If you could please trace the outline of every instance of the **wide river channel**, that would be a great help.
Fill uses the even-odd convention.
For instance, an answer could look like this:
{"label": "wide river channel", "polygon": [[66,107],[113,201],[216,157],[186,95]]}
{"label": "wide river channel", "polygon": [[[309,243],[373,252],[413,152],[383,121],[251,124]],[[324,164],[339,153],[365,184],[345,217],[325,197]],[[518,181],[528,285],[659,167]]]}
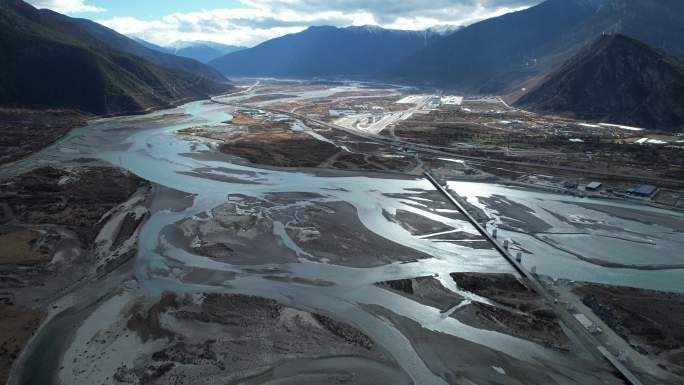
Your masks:
{"label": "wide river channel", "polygon": [[[320,311],[356,325],[387,351],[418,384],[444,384],[443,380],[430,371],[405,336],[392,326],[366,311],[364,305],[378,305],[409,318],[430,329],[450,334],[520,359],[533,361],[542,356],[546,362],[563,362],[563,356],[529,341],[466,325],[431,308],[372,285],[380,281],[434,275],[448,288],[459,291],[448,272],[512,272],[511,267],[494,251],[416,237],[397,224],[388,220],[384,212],[394,213],[399,209],[414,212],[474,234],[475,229],[466,222],[422,210],[414,202],[407,202],[398,195],[435,189],[423,178],[375,177],[371,174],[323,173],[307,170],[277,170],[246,166],[208,155],[213,151],[211,145],[181,139],[175,132],[188,127],[218,125],[231,119],[232,107],[199,100],[177,108],[145,115],[102,119],[78,129],[45,150],[0,172],[3,177],[48,164],[77,165],[85,159],[97,159],[123,168],[151,182],[192,196],[192,204],[179,210],[162,210],[154,212],[141,231],[134,273],[144,289],[153,292],[168,290],[179,292],[220,292],[249,294],[271,298],[302,310]],[[514,239],[525,252],[524,265],[550,277],[684,292],[684,269],[674,267],[684,263],[683,214],[676,212],[622,203],[574,198],[490,184],[463,182],[452,182],[450,187],[495,218],[489,226],[499,225],[505,215],[499,207],[486,199],[498,196],[528,208],[528,212],[548,225],[532,234],[502,229],[499,236]],[[304,253],[282,228],[274,226],[273,233],[285,248],[303,256],[298,262],[249,266],[218,261],[171,246],[161,234],[163,229],[184,219],[206,214],[235,194],[264,199],[270,193],[315,193],[320,201],[346,202],[355,208],[361,222],[367,229],[389,240],[433,257],[409,262],[367,267],[346,267],[305,258]],[[229,273],[225,282],[187,283],[177,278],[193,268]],[[265,278],[262,272],[270,270],[302,279],[332,283],[314,289],[310,286]],[[588,262],[571,252],[597,260],[630,265],[617,267]],[[627,212],[643,212],[644,216],[626,215]]]}

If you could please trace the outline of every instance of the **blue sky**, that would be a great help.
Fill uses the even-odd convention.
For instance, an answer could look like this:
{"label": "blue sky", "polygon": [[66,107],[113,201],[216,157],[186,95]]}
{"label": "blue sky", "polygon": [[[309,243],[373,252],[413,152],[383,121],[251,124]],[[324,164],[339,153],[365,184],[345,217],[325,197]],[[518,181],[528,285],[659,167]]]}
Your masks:
{"label": "blue sky", "polygon": [[[107,19],[117,17],[123,17],[132,16],[144,20],[151,20],[158,19],[171,13],[187,13],[199,10],[206,10],[224,8],[237,8],[243,5],[237,0],[118,0],[114,1],[110,0],[92,0],[84,3],[106,10],[103,12],[98,12],[97,17]],[[72,12],[70,16],[91,18],[94,16],[93,12]]]}
{"label": "blue sky", "polygon": [[165,45],[181,40],[188,41],[204,40],[236,45],[253,46],[265,40],[289,33],[298,32],[312,25],[331,25],[341,27],[355,25],[379,25],[386,28],[419,30],[434,26],[458,26],[470,24],[476,21],[525,8],[537,4],[542,0],[26,0],[39,8],[49,8],[71,16],[89,18],[125,34],[136,36],[158,44]]}

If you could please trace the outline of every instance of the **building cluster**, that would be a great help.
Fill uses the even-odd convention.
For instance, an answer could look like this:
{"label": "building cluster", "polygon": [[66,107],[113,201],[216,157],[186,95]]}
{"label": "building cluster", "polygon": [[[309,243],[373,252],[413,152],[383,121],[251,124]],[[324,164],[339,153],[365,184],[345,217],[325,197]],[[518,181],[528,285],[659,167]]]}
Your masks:
{"label": "building cluster", "polygon": [[536,175],[526,175],[515,179],[520,182],[554,190],[560,193],[569,193],[575,195],[584,196],[591,193],[596,194],[602,193],[613,194],[616,196],[629,197],[644,199],[653,199],[657,197],[662,190],[657,186],[649,184],[642,184],[636,185],[628,189],[619,189],[612,187],[607,187],[602,181],[593,181],[583,184],[577,179],[554,176]]}
{"label": "building cluster", "polygon": [[[626,193],[632,196],[643,198],[650,198],[654,196],[658,191],[658,187],[653,185],[647,184],[641,184],[627,190]],[[585,190],[595,192],[601,191],[603,188],[603,184],[600,182],[594,181],[589,183],[585,186]],[[615,192],[611,189],[607,189],[606,192]]]}

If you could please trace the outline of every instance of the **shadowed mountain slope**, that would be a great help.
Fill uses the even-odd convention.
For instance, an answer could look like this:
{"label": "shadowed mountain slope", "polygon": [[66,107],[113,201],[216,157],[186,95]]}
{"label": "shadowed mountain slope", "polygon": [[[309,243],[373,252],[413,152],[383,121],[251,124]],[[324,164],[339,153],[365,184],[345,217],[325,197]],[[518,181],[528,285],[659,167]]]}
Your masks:
{"label": "shadowed mountain slope", "polygon": [[438,84],[476,93],[499,93],[512,90],[527,80],[544,74],[558,66],[603,33],[621,33],[631,36],[676,56],[684,59],[684,24],[680,21],[684,12],[684,1],[676,0],[547,0],[539,5],[520,11],[476,23],[453,33],[435,44],[413,54],[387,75],[412,82]]}
{"label": "shadowed mountain slope", "polygon": [[0,57],[0,105],[7,107],[72,109],[97,114],[128,112],[169,105],[186,99],[202,97],[232,89],[227,83],[220,83],[203,76],[160,66],[141,58],[113,48],[94,39],[76,24],[68,23],[70,19],[56,13],[40,11],[20,0],[7,0],[0,3],[0,50],[4,53]]}
{"label": "shadowed mountain slope", "polygon": [[408,55],[442,38],[442,34],[431,31],[412,31],[390,30],[372,26],[339,28],[327,26],[311,27],[304,31],[269,40],[255,47],[232,53],[211,61],[210,64],[228,76],[318,77],[327,76],[375,76],[382,75],[383,71],[399,62]]}
{"label": "shadowed mountain slope", "polygon": [[638,126],[648,128],[679,130],[684,128],[684,65],[674,57],[668,56],[641,42],[623,35],[603,35],[598,41],[582,50],[557,70],[552,73],[538,86],[524,95],[516,102],[517,106],[543,113],[561,114],[583,119]]}
{"label": "shadowed mountain slope", "polygon": [[[171,69],[180,70],[212,79],[218,81],[226,80],[216,69],[191,58],[177,56],[170,52],[162,52],[119,33],[102,25],[87,19],[72,18],[46,9],[42,9],[24,16],[30,17],[34,21],[50,27],[92,46],[101,46],[131,54],[158,65]],[[17,0],[7,0],[12,2]]]}

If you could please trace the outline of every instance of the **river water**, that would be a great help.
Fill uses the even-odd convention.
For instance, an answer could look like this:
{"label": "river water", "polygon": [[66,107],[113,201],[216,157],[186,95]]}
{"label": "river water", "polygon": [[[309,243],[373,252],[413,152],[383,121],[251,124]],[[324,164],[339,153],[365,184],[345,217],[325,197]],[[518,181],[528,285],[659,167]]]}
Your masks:
{"label": "river water", "polygon": [[[390,324],[368,312],[363,305],[378,305],[411,319],[429,329],[450,334],[532,363],[543,356],[545,364],[562,362],[566,359],[560,354],[528,341],[466,325],[451,317],[445,318],[439,311],[372,285],[378,281],[433,275],[445,282],[450,281],[447,273],[463,271],[486,272],[512,272],[511,267],[491,249],[474,249],[445,242],[436,242],[415,237],[385,217],[383,211],[393,212],[398,209],[420,213],[420,209],[391,194],[409,194],[434,188],[426,179],[393,179],[342,173],[332,176],[323,176],[308,170],[283,171],[244,166],[205,156],[212,149],[206,144],[184,140],[174,134],[181,129],[203,125],[214,125],[231,119],[232,107],[201,101],[147,115],[104,119],[73,131],[64,139],[41,152],[2,171],[4,177],[38,166],[58,163],[75,165],[87,158],[95,158],[121,167],[147,180],[195,196],[192,205],[179,211],[164,210],[153,213],[141,231],[135,267],[136,277],[145,290],[153,293],[168,290],[179,292],[219,292],[248,294],[272,298],[299,309],[321,312],[334,318],[354,324],[392,356],[417,384],[445,384],[444,380],[429,370],[406,336]],[[170,246],[160,235],[164,227],[207,212],[226,202],[230,193],[262,198],[268,193],[301,192],[320,194],[325,200],[346,202],[354,206],[363,225],[380,236],[433,257],[410,263],[394,263],[381,266],[361,268],[346,267],[304,259],[297,262],[252,266],[217,261]],[[636,276],[641,287],[665,288],[684,292],[684,281],[681,270],[646,271],[604,268],[585,262],[561,252],[544,249],[546,243],[521,238],[521,242],[534,253],[524,263],[537,265],[539,272],[556,277],[632,285]],[[220,284],[187,283],[178,279],[182,272],[198,268],[236,273],[234,278]],[[473,197],[496,194],[521,196],[532,201],[538,198],[532,193],[492,185],[458,184],[457,190]],[[316,287],[290,282],[265,279],[259,269],[277,269],[294,277],[331,282],[332,286]],[[453,226],[474,231],[470,224],[424,211],[424,215]],[[284,247],[297,251],[297,244],[283,231],[273,231]],[[672,262],[674,247],[680,247],[681,237],[676,234],[666,239],[672,242],[663,261]],[[639,222],[624,220],[623,226],[641,226]],[[655,234],[667,230],[648,227]],[[629,256],[633,263],[639,258],[632,252]],[[633,231],[643,231],[642,226]]]}
{"label": "river water", "polygon": [[[500,241],[507,239],[520,244],[523,254],[523,265],[530,269],[534,266],[538,273],[557,278],[684,293],[684,213],[621,201],[590,199],[491,184],[451,181],[449,187],[486,212],[493,220],[487,225],[490,231],[497,227]],[[528,224],[516,222],[510,213],[502,214],[508,201],[523,206],[548,227],[542,231],[529,229]],[[506,202],[492,205],[490,197],[504,197]],[[596,263],[587,262],[577,256],[590,259]],[[509,226],[501,228],[501,222],[508,222]],[[511,226],[527,231],[510,230]],[[626,266],[613,267],[618,264]]]}

